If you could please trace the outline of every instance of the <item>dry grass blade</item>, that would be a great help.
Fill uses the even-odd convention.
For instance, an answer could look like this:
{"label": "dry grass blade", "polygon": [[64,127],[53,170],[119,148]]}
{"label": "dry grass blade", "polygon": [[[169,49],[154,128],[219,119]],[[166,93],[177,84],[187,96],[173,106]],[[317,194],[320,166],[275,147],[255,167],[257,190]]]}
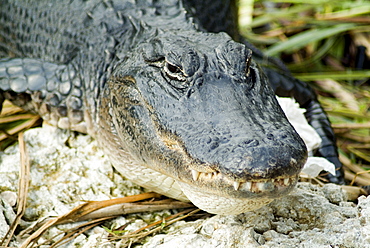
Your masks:
{"label": "dry grass blade", "polygon": [[[167,218],[162,221],[159,221],[155,223],[153,223],[147,226],[130,233],[119,237],[121,241],[120,247],[128,247],[132,245],[133,244],[138,242],[144,238],[161,230],[165,227],[170,225],[176,222],[186,218],[202,210],[198,209],[193,210],[189,209],[191,210],[186,210],[182,212],[175,215],[177,218],[174,218],[174,216],[171,216]],[[140,232],[153,227],[157,225],[159,225],[160,226],[154,228],[151,230],[140,233]],[[177,217],[179,215],[183,215],[179,217]]]}
{"label": "dry grass blade", "polygon": [[3,123],[13,122],[15,121],[27,119],[30,119],[36,116],[33,114],[19,114],[17,115],[13,115],[2,117],[0,119],[0,124]]}
{"label": "dry grass blade", "polygon": [[[176,219],[176,221],[183,219],[192,215],[200,211],[200,209],[196,209],[192,208],[193,209],[188,209],[178,213],[165,218],[164,219],[150,224],[146,226],[136,230],[130,233],[123,236],[118,236],[118,238],[129,237],[133,237],[137,234],[145,230],[151,229],[152,228],[158,225],[162,225],[166,223],[169,223],[170,220],[172,220]],[[184,215],[185,213],[185,216],[183,216],[178,219],[177,218],[182,215]]]}
{"label": "dry grass blade", "polygon": [[84,203],[78,206],[73,209],[68,213],[62,216],[55,218],[50,219],[39,228],[29,237],[25,240],[21,246],[21,248],[25,248],[33,242],[37,240],[46,230],[52,226],[59,224],[67,223],[71,223],[80,221],[79,218],[81,218],[92,212],[105,207],[116,204],[120,203],[124,203],[138,201],[160,196],[156,193],[146,193],[138,195],[125,197],[123,198],[114,199],[103,201],[93,201]]}
{"label": "dry grass blade", "polygon": [[[353,185],[354,182],[359,176],[364,175],[369,175],[370,171],[362,171],[364,172],[360,172],[356,173],[355,177],[353,179],[350,184],[351,185]],[[365,181],[367,182],[367,186],[369,184],[370,180]]]}
{"label": "dry grass blade", "polygon": [[[89,219],[88,213],[89,214],[100,209],[110,207],[114,205],[127,203],[139,201],[147,199],[156,198],[160,197],[161,195],[152,192],[150,193],[145,193],[137,195],[114,199],[102,201],[89,201],[78,206],[65,215],[61,216],[56,224],[70,223],[84,220]],[[120,213],[108,213],[107,214],[119,215]],[[102,216],[97,217],[101,218]]]}
{"label": "dry grass blade", "polygon": [[45,224],[29,237],[21,244],[20,248],[24,248],[29,247],[30,244],[32,248],[32,243],[37,241],[46,230],[50,227],[56,224],[58,220],[58,218],[54,218],[49,220],[45,223]]}
{"label": "dry grass blade", "polygon": [[[361,135],[350,133],[344,133],[340,135],[343,136],[341,137],[348,139],[346,140],[351,140],[361,143],[369,143],[370,141],[370,136],[365,135]],[[350,148],[348,146],[351,146],[349,145],[347,145],[347,150],[348,149]]]}
{"label": "dry grass blade", "polygon": [[[339,158],[342,163],[350,170],[357,174],[358,173],[368,172],[365,170],[360,166],[351,162],[349,159],[342,155],[339,155]],[[370,174],[364,174],[363,176],[370,182]]]}
{"label": "dry grass blade", "polygon": [[33,114],[27,113],[22,109],[18,107],[13,105],[8,101],[6,100],[3,105],[0,117],[0,149],[3,150],[14,141],[16,140],[16,134],[22,131],[24,131],[41,123],[41,118],[38,116]]}
{"label": "dry grass blade", "polygon": [[361,195],[367,195],[367,192],[363,189],[359,187],[350,186],[346,185],[341,186],[341,187],[347,194],[347,196],[348,200],[353,201],[354,201]]}
{"label": "dry grass blade", "polygon": [[102,218],[94,220],[88,222],[78,226],[72,230],[69,231],[64,237],[57,241],[52,245],[51,244],[50,248],[56,247],[60,245],[62,245],[77,237],[79,235],[91,229],[105,221],[110,219],[114,217],[105,217],[107,218]]}
{"label": "dry grass blade", "polygon": [[352,152],[352,153],[356,155],[360,158],[364,160],[369,163],[370,163],[370,144],[352,144],[347,146],[348,150]]}
{"label": "dry grass blade", "polygon": [[[33,115],[33,117],[28,120],[30,121],[27,121],[15,127],[8,130],[7,133],[11,135],[13,135],[23,130],[29,129],[30,128],[34,126],[36,122],[41,118],[38,116]],[[0,141],[4,140],[4,139],[8,138],[8,135],[6,134],[0,134]]]}
{"label": "dry grass blade", "polygon": [[370,122],[366,122],[368,123],[336,123],[332,124],[332,127],[335,129],[370,129]]}
{"label": "dry grass blade", "polygon": [[134,203],[122,203],[114,205],[108,206],[88,214],[80,218],[79,221],[83,221],[83,220],[99,218],[103,216],[117,216],[127,214],[143,212],[150,212],[164,210],[173,209],[186,208],[190,208],[195,206],[191,204],[170,199],[170,201],[146,202]]}
{"label": "dry grass blade", "polygon": [[362,177],[360,176],[363,174],[356,174],[350,171],[346,168],[345,169],[345,179],[349,181],[349,186],[351,186],[355,184],[359,185],[363,185],[364,186],[369,185],[369,180]]}
{"label": "dry grass blade", "polygon": [[14,233],[14,232],[18,225],[20,220],[22,217],[26,209],[26,203],[29,184],[30,178],[30,165],[26,148],[26,145],[23,138],[23,133],[19,133],[19,139],[18,137],[21,160],[18,191],[17,206],[17,212],[16,216],[7,233],[4,238],[0,244],[0,246],[4,246],[7,247]]}
{"label": "dry grass blade", "polygon": [[358,112],[359,110],[359,106],[356,99],[353,94],[349,92],[341,85],[337,82],[331,79],[325,79],[321,80],[317,80],[316,83],[321,88],[325,91],[331,94],[344,104],[349,109],[353,111]]}
{"label": "dry grass blade", "polygon": [[40,119],[40,117],[38,116],[32,115],[34,116],[27,121],[8,130],[7,129],[7,133],[0,134],[0,141],[1,141],[9,137],[9,135],[13,135],[20,132],[20,131],[28,129],[34,126]]}
{"label": "dry grass blade", "polygon": [[3,104],[3,107],[1,112],[1,116],[7,116],[14,115],[20,113],[24,113],[24,110],[21,108],[12,104],[10,101],[6,100],[5,100]]}
{"label": "dry grass blade", "polygon": [[[191,204],[173,200],[168,201],[150,202],[142,202],[134,204],[133,202],[160,197],[161,195],[154,193],[144,193],[137,195],[103,201],[90,201],[77,206],[68,213],[59,217],[50,219],[44,223],[30,236],[22,244],[21,248],[25,248],[37,241],[46,230],[52,226],[60,224],[71,223],[88,220],[89,219],[99,219],[110,218],[125,214],[172,209],[181,208],[188,208],[195,207]],[[67,234],[67,238],[71,238]]]}
{"label": "dry grass blade", "polygon": [[364,170],[361,166],[358,165],[351,162],[348,158],[341,154],[340,154],[339,158],[342,163],[345,167],[345,177],[349,182],[350,180],[350,185],[353,185],[355,183],[359,185],[365,186],[370,184],[370,176],[369,171]]}

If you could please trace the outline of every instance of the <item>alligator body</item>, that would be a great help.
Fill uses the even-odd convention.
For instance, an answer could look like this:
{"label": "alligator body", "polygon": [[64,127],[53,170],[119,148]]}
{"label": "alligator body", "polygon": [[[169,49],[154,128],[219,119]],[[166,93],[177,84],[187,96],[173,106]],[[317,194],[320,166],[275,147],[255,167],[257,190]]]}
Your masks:
{"label": "alligator body", "polygon": [[[235,22],[223,22],[224,26],[212,24],[205,19],[197,18],[204,7],[191,1],[153,1],[147,0],[133,1],[111,0],[37,1],[3,0],[0,12],[0,71],[0,100],[8,99],[26,109],[40,114],[44,120],[59,127],[87,133],[96,138],[111,160],[114,167],[126,177],[142,186],[176,199],[189,200],[199,207],[211,213],[235,214],[258,208],[291,191],[297,181],[299,173],[307,158],[306,147],[286,118],[279,106],[266,76],[260,66],[252,58],[251,45],[238,43],[225,33],[210,33],[204,31],[226,31],[235,37]],[[272,86],[289,95],[295,86],[283,83],[291,77],[282,77]],[[229,1],[217,1],[221,7],[226,4],[225,20],[233,16]],[[323,112],[312,114],[313,120]]]}

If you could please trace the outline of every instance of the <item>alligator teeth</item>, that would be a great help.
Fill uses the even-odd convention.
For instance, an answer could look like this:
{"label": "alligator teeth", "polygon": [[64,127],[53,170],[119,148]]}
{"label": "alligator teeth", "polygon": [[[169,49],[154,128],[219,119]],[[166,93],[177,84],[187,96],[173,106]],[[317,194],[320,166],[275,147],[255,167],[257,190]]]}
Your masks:
{"label": "alligator teeth", "polygon": [[200,174],[201,173],[193,169],[191,171],[192,176],[194,181],[197,181]]}
{"label": "alligator teeth", "polygon": [[204,179],[208,177],[210,179],[214,178],[213,177],[218,175],[218,172],[217,171],[211,172],[200,172],[194,169],[191,169],[191,172],[193,180],[195,181],[199,180],[200,177]]}
{"label": "alligator teeth", "polygon": [[[287,187],[293,183],[295,179],[289,177],[287,178],[277,178],[269,180],[261,180],[241,182],[236,181],[232,181],[233,188],[237,191],[241,190],[245,191],[249,191],[254,193],[258,193],[272,191],[278,189]],[[202,181],[206,182],[210,180],[216,179],[217,180],[220,173],[216,171],[210,172],[200,172],[194,169],[191,169],[191,174],[194,181],[202,180]]]}
{"label": "alligator teeth", "polygon": [[252,184],[251,182],[245,182],[244,185],[245,189],[249,191],[251,190]]}
{"label": "alligator teeth", "polygon": [[288,185],[289,181],[289,178],[285,178],[283,182],[284,185]]}
{"label": "alligator teeth", "polygon": [[257,182],[256,184],[256,188],[260,191],[263,191],[265,186],[265,183],[261,182]]}
{"label": "alligator teeth", "polygon": [[238,182],[234,181],[233,184],[235,190],[237,191],[238,190],[240,186],[240,182]]}

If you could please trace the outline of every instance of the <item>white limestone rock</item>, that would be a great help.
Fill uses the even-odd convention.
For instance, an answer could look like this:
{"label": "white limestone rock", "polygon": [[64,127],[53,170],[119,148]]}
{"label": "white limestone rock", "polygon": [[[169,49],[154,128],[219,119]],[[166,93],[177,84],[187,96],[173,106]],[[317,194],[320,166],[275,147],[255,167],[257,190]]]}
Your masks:
{"label": "white limestone rock", "polygon": [[[169,247],[173,248],[182,247],[202,247],[196,245],[201,244],[205,247],[259,247],[263,248],[274,247],[370,247],[370,234],[369,230],[370,202],[369,198],[362,197],[358,207],[351,203],[345,202],[345,194],[337,193],[334,201],[339,204],[333,204],[325,196],[332,197],[326,193],[334,189],[341,193],[341,187],[334,185],[328,185],[323,188],[305,183],[301,183],[293,193],[258,210],[234,216],[216,216],[196,224],[197,228],[191,229],[187,226],[188,233],[184,233],[179,226],[165,235],[158,235],[142,246],[146,248],[159,247]],[[339,197],[342,201],[338,202]]]}

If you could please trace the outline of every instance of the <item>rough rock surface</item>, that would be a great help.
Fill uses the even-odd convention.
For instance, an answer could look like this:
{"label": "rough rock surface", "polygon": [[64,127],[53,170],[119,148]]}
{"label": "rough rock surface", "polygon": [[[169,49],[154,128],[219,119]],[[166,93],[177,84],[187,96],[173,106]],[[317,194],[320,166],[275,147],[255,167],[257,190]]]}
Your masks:
{"label": "rough rock surface", "polygon": [[[144,243],[135,246],[148,248],[155,247],[163,248],[188,247],[362,247],[370,247],[370,197],[360,197],[357,205],[346,201],[346,197],[338,185],[317,186],[302,182],[293,193],[258,210],[234,216],[214,216],[207,219],[188,222],[182,221],[174,224],[161,233],[146,239]],[[25,137],[31,162],[31,183],[29,191],[27,210],[20,227],[24,228],[34,221],[42,217],[60,215],[64,214],[84,200],[103,200],[142,192],[141,188],[124,179],[113,170],[105,156],[97,147],[96,142],[86,135],[77,135],[72,132],[59,130],[48,126],[27,131]],[[19,158],[18,145],[13,145],[0,155],[0,239],[4,236],[10,222],[14,217],[14,207],[18,183]],[[101,227],[96,227],[78,237],[62,247],[115,247],[116,243],[107,242],[108,233]],[[122,225],[129,222],[128,230],[134,230],[145,225],[150,221],[159,220],[171,211],[161,211],[161,212],[130,215],[119,218],[105,225]],[[40,242],[72,226],[68,224],[52,228]],[[18,236],[11,245],[17,247],[20,241]]]}

